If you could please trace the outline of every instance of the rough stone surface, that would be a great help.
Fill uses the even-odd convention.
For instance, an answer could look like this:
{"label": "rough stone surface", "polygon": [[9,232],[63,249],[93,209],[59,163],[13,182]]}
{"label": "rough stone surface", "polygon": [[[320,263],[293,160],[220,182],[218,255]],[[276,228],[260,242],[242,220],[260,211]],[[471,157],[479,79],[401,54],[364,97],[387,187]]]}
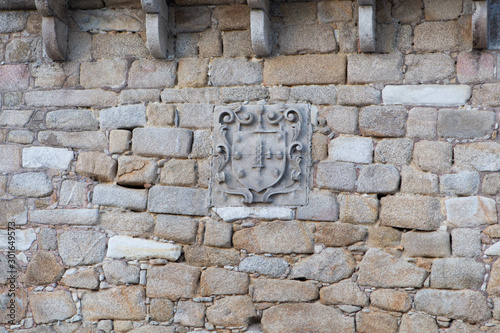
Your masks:
{"label": "rough stone surface", "polygon": [[30,211],[29,218],[30,223],[58,225],[95,225],[98,223],[99,213],[98,209],[55,209],[51,210],[34,210]]}
{"label": "rough stone surface", "polygon": [[329,159],[335,161],[359,163],[367,164],[372,162],[373,148],[373,143],[371,138],[356,137],[346,136],[341,136],[331,141],[329,148]]}
{"label": "rough stone surface", "polygon": [[483,276],[486,271],[483,264],[477,262],[471,258],[449,258],[447,259],[437,259],[433,261],[432,269],[430,279],[431,277],[431,287],[438,289],[479,289],[483,282]]}
{"label": "rough stone surface", "polygon": [[479,173],[475,172],[463,172],[456,174],[448,174],[440,176],[440,190],[442,194],[449,195],[456,195],[460,196],[467,195],[473,195],[478,193],[479,187],[480,178],[479,177]]}
{"label": "rough stone surface", "polygon": [[482,186],[482,190],[484,194],[493,195],[499,194],[500,192],[500,173],[495,173],[491,174],[486,174],[483,179]]}
{"label": "rough stone surface", "polygon": [[288,333],[297,332],[303,332],[312,331],[320,333],[326,333],[331,331],[331,327],[340,333],[350,333],[354,332],[354,322],[353,318],[349,318],[343,317],[341,311],[319,304],[284,304],[275,306],[268,309],[263,312],[262,323],[262,328],[265,333],[276,332]]}
{"label": "rough stone surface", "polygon": [[141,127],[146,125],[146,107],[142,104],[134,104],[132,105],[124,105],[112,108],[104,109],[99,112],[99,120],[101,129],[107,129],[116,128],[129,129],[137,127]]}
{"label": "rough stone surface", "polygon": [[411,314],[403,314],[401,322],[399,332],[402,333],[416,333],[420,331],[425,332],[434,333],[438,333],[439,329],[435,319],[423,313],[415,312]]}
{"label": "rough stone surface", "polygon": [[481,255],[481,234],[480,230],[476,229],[464,228],[456,228],[451,231],[452,241],[452,252],[454,257],[468,257],[473,258]]}
{"label": "rough stone surface", "polygon": [[358,109],[354,107],[333,106],[329,106],[320,108],[320,114],[325,117],[328,126],[334,133],[351,134],[356,134],[358,130]]}
{"label": "rough stone surface", "polygon": [[170,159],[164,166],[161,171],[160,178],[160,184],[164,185],[177,186],[190,186],[194,184],[196,180],[196,161],[192,160]]}
{"label": "rough stone surface", "polygon": [[401,55],[397,54],[351,54],[348,56],[347,77],[348,84],[361,84],[377,82],[386,83],[396,83],[402,81],[403,77],[402,69],[403,59]]}
{"label": "rough stone surface", "polygon": [[87,150],[91,149],[98,150],[104,150],[107,146],[107,141],[103,132],[94,131],[76,132],[50,131],[41,131],[38,135],[38,140],[43,144],[58,147],[65,147],[77,149],[83,149]]}
{"label": "rough stone surface", "polygon": [[454,155],[455,167],[458,169],[468,169],[480,171],[500,171],[500,144],[493,142],[477,142],[475,143],[463,144],[455,146],[454,151]]}
{"label": "rough stone surface", "polygon": [[363,195],[356,195],[344,194],[339,196],[340,210],[340,220],[343,222],[357,224],[371,224],[375,223],[378,217],[379,201],[375,196]]}
{"label": "rough stone surface", "polygon": [[32,258],[28,265],[26,273],[23,277],[23,281],[29,285],[46,285],[54,283],[60,280],[64,272],[63,266],[57,262],[57,259],[55,255],[49,252],[40,252]]}
{"label": "rough stone surface", "polygon": [[215,58],[211,64],[211,79],[210,79],[214,86],[224,86],[247,85],[262,83],[262,63],[250,61],[244,58],[236,58],[232,59],[220,58]]}
{"label": "rough stone surface", "polygon": [[497,223],[497,214],[495,201],[489,198],[478,196],[471,196],[473,197],[455,198],[446,199],[445,203],[447,214],[447,222],[450,227],[473,227],[488,224],[492,224]]}
{"label": "rough stone surface", "polygon": [[57,321],[61,321],[70,318],[78,312],[73,302],[69,291],[59,290],[50,293],[44,292],[34,292],[30,293],[30,304],[34,321],[38,324],[48,323]]}
{"label": "rough stone surface", "polygon": [[294,253],[313,253],[313,239],[312,235],[307,227],[304,223],[292,221],[288,222],[276,222],[264,223],[254,227],[240,230],[235,232],[233,236],[233,244],[236,249],[243,249],[249,252],[258,253],[281,253],[285,254]]}
{"label": "rough stone surface", "polygon": [[127,60],[109,59],[104,60],[98,60],[94,62],[85,62],[81,64],[80,71],[80,83],[85,88],[97,88],[106,86],[113,87],[117,87],[124,84],[127,70]]}
{"label": "rough stone surface", "polygon": [[354,86],[348,85],[342,86],[337,86],[337,96],[338,104],[343,105],[347,105],[362,106],[376,104],[380,103],[381,97],[381,92],[369,86],[356,85]]}
{"label": "rough stone surface", "polygon": [[174,323],[177,323],[181,325],[195,327],[203,327],[205,323],[205,313],[206,309],[204,304],[191,301],[180,301],[177,305],[177,309],[174,318]]}
{"label": "rough stone surface", "polygon": [[170,263],[164,266],[154,266],[148,269],[147,278],[146,295],[153,298],[164,297],[174,300],[178,300],[180,298],[193,298],[195,295],[198,288],[200,275],[200,269],[182,264]]}
{"label": "rough stone surface", "polygon": [[[220,268],[215,268],[211,267],[204,271],[201,276],[200,283],[200,292],[202,296],[219,295],[230,295],[247,294],[249,282],[248,274],[241,272],[235,272]],[[219,282],[224,281],[224,284]]]}
{"label": "rough stone surface", "polygon": [[490,111],[459,110],[451,109],[442,109],[438,111],[437,133],[441,137],[447,137],[465,139],[481,138],[492,134],[495,122],[495,113]]}
{"label": "rough stone surface", "polygon": [[367,312],[360,311],[356,315],[356,324],[357,332],[364,333],[378,332],[383,333],[381,332],[393,333],[397,332],[398,326],[398,322],[397,318],[393,316],[388,313],[378,312],[373,311]]}
{"label": "rough stone surface", "polygon": [[385,106],[369,106],[367,107],[361,108],[359,115],[359,125],[361,133],[366,136],[387,137],[400,137],[405,135],[405,127],[407,116],[407,111],[404,107],[398,106],[391,107]]}
{"label": "rough stone surface", "polygon": [[73,152],[67,149],[44,147],[32,147],[28,148],[24,148],[22,152],[22,164],[23,168],[49,168],[61,170],[67,170],[74,158]]}
{"label": "rough stone surface", "polygon": [[196,240],[196,236],[198,231],[198,220],[189,217],[168,215],[158,215],[157,218],[154,233],[155,236],[163,239],[172,240],[172,241],[187,244],[194,244]]}
{"label": "rough stone surface", "polygon": [[157,242],[152,240],[139,239],[126,236],[115,236],[110,238],[108,244],[107,257],[119,259],[124,258],[131,260],[138,259],[136,260],[141,260],[153,258],[163,258],[171,261],[175,261],[181,256],[181,246],[168,243]]}
{"label": "rough stone surface", "polygon": [[111,260],[113,261],[108,261],[103,264],[103,269],[106,279],[109,283],[114,285],[131,284],[138,284],[139,280],[140,268],[136,266],[132,265],[127,265],[125,262],[117,260]]}
{"label": "rough stone surface", "polygon": [[450,236],[446,231],[426,232],[415,232],[413,231],[402,234],[402,244],[404,248],[404,256],[413,257],[447,257],[451,256]]}
{"label": "rough stone surface", "polygon": [[234,266],[238,265],[239,261],[239,252],[233,249],[223,249],[205,246],[187,246],[183,248],[187,264],[191,265],[203,267],[208,266],[220,266],[222,267],[228,265]]}
{"label": "rough stone surface", "polygon": [[350,281],[343,281],[338,283],[322,288],[320,292],[321,303],[328,305],[350,305],[362,307],[367,306],[369,302],[368,296],[361,290],[357,284]]}
{"label": "rough stone surface", "polygon": [[309,203],[305,206],[301,206],[297,208],[297,219],[302,220],[327,221],[338,221],[339,210],[337,201],[335,196],[327,192],[321,191],[310,193],[309,198]]}
{"label": "rough stone surface", "polygon": [[95,321],[100,319],[123,320],[143,320],[146,316],[146,306],[144,300],[145,294],[143,286],[123,286],[101,291],[85,293],[82,299],[82,313],[84,320]]}
{"label": "rough stone surface", "polygon": [[[51,251],[55,251],[57,248],[57,232],[55,229],[47,228],[42,228],[38,236],[38,243],[39,247],[43,250]],[[0,281],[2,281],[1,278]]]}
{"label": "rough stone surface", "polygon": [[158,88],[173,87],[176,79],[176,63],[172,61],[150,60],[143,60],[133,62],[130,68],[128,79],[128,86],[131,88]]}
{"label": "rough stone surface", "polygon": [[431,173],[418,171],[410,167],[403,166],[401,174],[401,192],[405,193],[420,194],[424,195],[435,194],[439,193],[438,180],[438,175]]}
{"label": "rough stone surface", "polygon": [[[166,186],[154,186],[149,192],[148,211],[155,213],[182,214],[187,215],[206,215],[208,208],[208,195],[207,190],[201,189],[195,189],[182,187]],[[185,206],[185,202],[190,202],[191,206]]]}
{"label": "rough stone surface", "polygon": [[103,260],[105,253],[107,241],[105,234],[99,232],[79,230],[74,230],[70,231],[63,231],[58,234],[58,243],[59,253],[64,263],[70,266],[89,265],[99,263]]}
{"label": "rough stone surface", "polygon": [[356,180],[356,170],[354,164],[350,163],[338,162],[321,162],[317,164],[316,177],[316,185],[321,189],[327,189],[339,191],[351,191],[354,189]]}
{"label": "rough stone surface", "polygon": [[357,182],[357,191],[367,193],[394,193],[398,191],[400,182],[400,178],[399,171],[392,165],[381,165],[373,164],[373,165],[362,166]]}
{"label": "rough stone surface", "polygon": [[258,279],[253,282],[253,299],[257,302],[308,302],[317,299],[319,294],[317,286],[310,282],[305,282],[289,280]]}
{"label": "rough stone surface", "polygon": [[[4,310],[0,315],[0,323],[5,324],[9,323],[18,323],[25,318],[28,306],[28,291],[24,288],[18,288],[13,299],[11,294],[9,285],[4,287],[0,288],[0,305]],[[12,298],[15,308],[15,319],[10,317],[11,313],[12,306],[10,302]],[[1,333],[8,333],[7,329],[3,326],[0,330]],[[11,309],[7,310],[10,305]]]}
{"label": "rough stone surface", "polygon": [[450,143],[438,141],[420,141],[414,144],[414,161],[421,170],[435,172],[446,172],[451,168],[452,160],[452,147]]}
{"label": "rough stone surface", "polygon": [[149,103],[147,107],[147,122],[148,126],[157,127],[164,127],[174,125],[175,121],[175,105],[159,103]]}
{"label": "rough stone surface", "polygon": [[112,231],[121,235],[147,237],[151,235],[155,226],[154,218],[150,214],[146,213],[118,212],[100,212],[100,223],[103,228],[108,231]]}
{"label": "rough stone surface", "polygon": [[[151,319],[158,322],[166,322],[171,320],[174,316],[174,303],[168,299],[160,298],[155,299],[151,299],[150,310]],[[116,328],[116,321],[115,323],[115,330]]]}
{"label": "rough stone surface", "polygon": [[320,253],[301,260],[292,266],[290,277],[296,279],[302,278],[315,280],[323,282],[332,283],[337,282],[346,278],[350,277],[353,272],[356,265],[354,258],[348,251],[342,249],[332,248],[327,248]]}
{"label": "rough stone surface", "polygon": [[259,274],[277,278],[287,273],[289,267],[288,263],[284,260],[280,258],[273,258],[261,256],[257,256],[248,257],[242,260],[239,265],[239,271],[251,273],[257,273]]}
{"label": "rough stone surface", "polygon": [[113,180],[116,174],[117,162],[109,156],[103,153],[97,152],[83,152],[79,154],[76,166],[76,172],[81,175],[99,180],[105,182],[109,182]]}
{"label": "rough stone surface", "polygon": [[437,120],[437,111],[432,108],[425,108],[417,107],[411,109],[408,113],[407,125],[406,130],[406,136],[413,138],[420,138],[431,139],[435,137],[437,132],[436,128]]}
{"label": "rough stone surface", "polygon": [[288,55],[304,53],[311,53],[315,52],[320,53],[330,53],[336,50],[337,45],[332,27],[325,24],[320,24],[316,25],[311,25],[287,26],[279,30],[278,42],[280,46],[280,53],[283,54]]}
{"label": "rough stone surface", "polygon": [[45,197],[53,193],[53,187],[51,179],[45,173],[39,172],[30,172],[28,173],[17,174],[13,176],[10,182],[9,189],[9,193],[15,196],[24,197]]}
{"label": "rough stone surface", "polygon": [[94,290],[98,289],[99,285],[99,275],[97,271],[91,268],[92,269],[87,269],[83,270],[71,275],[65,275],[61,281],[61,283],[64,285],[75,288],[88,289]]}
{"label": "rough stone surface", "polygon": [[405,74],[405,82],[410,83],[418,83],[433,82],[446,79],[455,73],[455,62],[450,56],[442,53],[433,53],[431,54],[410,54],[405,57],[405,64],[408,68]]}
{"label": "rough stone surface", "polygon": [[[15,247],[16,251],[26,251],[30,249],[37,237],[34,229],[24,229],[16,231],[15,240]],[[12,244],[9,240],[12,236],[11,234],[9,237],[9,233],[8,229],[2,229],[0,232],[0,250],[7,250],[11,248]]]}
{"label": "rough stone surface", "polygon": [[13,222],[17,225],[25,225],[27,222],[28,210],[25,206],[25,201],[22,199],[15,199],[11,200],[0,200],[0,210],[2,213],[0,216],[0,226],[7,226],[9,222]]}
{"label": "rough stone surface", "polygon": [[134,156],[120,156],[118,159],[117,180],[117,184],[127,186],[143,186],[146,184],[150,184],[154,183],[157,177],[157,164],[155,160],[151,159],[142,158]]}
{"label": "rough stone surface", "polygon": [[220,222],[212,219],[205,220],[205,224],[204,245],[218,247],[230,248],[232,243],[232,238],[233,228],[232,224],[224,222]]}
{"label": "rough stone surface", "polygon": [[471,88],[466,85],[423,85],[407,85],[393,86],[389,85],[384,88],[382,92],[382,99],[385,104],[420,105],[462,105],[466,103],[471,96]]}
{"label": "rough stone surface", "polygon": [[30,91],[25,94],[25,99],[27,104],[36,107],[44,106],[51,107],[79,107],[102,106],[107,106],[116,104],[117,94],[113,92],[96,89],[89,89],[87,90],[63,90],[41,91]]}
{"label": "rough stone surface", "polygon": [[427,272],[423,269],[415,266],[401,259],[396,258],[387,253],[377,249],[371,248],[365,255],[360,265],[358,282],[360,285],[385,288],[391,288],[398,287],[402,288],[411,287],[421,288],[427,276]]}
{"label": "rough stone surface", "polygon": [[207,309],[206,316],[209,322],[215,325],[224,326],[247,326],[252,318],[257,316],[252,300],[249,296],[228,296],[223,298],[215,300],[213,305]]}
{"label": "rough stone surface", "polygon": [[142,211],[146,210],[147,200],[148,202],[147,190],[132,189],[113,185],[99,184],[94,187],[93,199],[93,203],[97,205],[106,206],[122,207],[137,211]]}
{"label": "rough stone surface", "polygon": [[387,311],[407,312],[411,308],[412,302],[410,296],[406,292],[388,289],[376,289],[370,296],[370,300],[372,305]]}
{"label": "rough stone surface", "polygon": [[436,198],[424,196],[401,195],[403,196],[388,196],[381,199],[381,207],[380,218],[382,225],[411,229],[426,230],[437,230],[443,220],[440,201]]}
{"label": "rough stone surface", "polygon": [[341,247],[348,246],[357,242],[364,240],[367,233],[366,228],[362,226],[358,226],[347,223],[322,223],[317,225],[315,236],[315,243],[318,244],[318,243],[323,244],[328,247]]}
{"label": "rough stone surface", "polygon": [[182,157],[187,158],[191,149],[192,137],[192,133],[189,129],[166,128],[136,128],[133,132],[132,148],[134,153],[138,155],[147,156]]}
{"label": "rough stone surface", "polygon": [[470,322],[478,322],[488,320],[491,316],[491,311],[487,304],[486,298],[478,291],[469,290],[459,291],[449,291],[445,290],[425,289],[417,292],[414,300],[416,309],[424,311],[432,315],[439,316],[443,316],[452,319],[458,319]]}
{"label": "rough stone surface", "polygon": [[377,143],[375,150],[375,162],[379,163],[383,163],[401,165],[407,165],[411,162],[413,146],[413,140],[404,138],[402,139],[383,139]]}

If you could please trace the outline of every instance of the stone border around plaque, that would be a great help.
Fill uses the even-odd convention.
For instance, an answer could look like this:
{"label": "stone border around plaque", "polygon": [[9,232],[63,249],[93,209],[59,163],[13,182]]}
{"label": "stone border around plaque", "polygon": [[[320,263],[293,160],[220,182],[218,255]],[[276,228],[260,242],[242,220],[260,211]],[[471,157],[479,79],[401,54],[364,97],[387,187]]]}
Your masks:
{"label": "stone border around plaque", "polygon": [[299,206],[307,204],[307,194],[309,186],[311,139],[310,107],[306,104],[280,104],[278,105],[255,105],[219,106],[215,108],[214,121],[214,146],[212,160],[211,204],[215,207],[256,206]]}

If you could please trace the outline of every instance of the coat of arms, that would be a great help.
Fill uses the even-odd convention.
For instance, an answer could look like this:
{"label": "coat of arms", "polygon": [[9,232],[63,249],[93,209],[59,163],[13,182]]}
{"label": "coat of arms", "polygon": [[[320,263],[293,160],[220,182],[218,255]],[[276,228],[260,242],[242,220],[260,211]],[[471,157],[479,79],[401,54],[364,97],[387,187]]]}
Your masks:
{"label": "coat of arms", "polygon": [[219,205],[233,201],[236,196],[242,204],[263,203],[277,203],[276,197],[285,195],[289,197],[285,204],[296,205],[305,203],[304,191],[307,180],[307,167],[309,152],[308,137],[309,119],[306,105],[287,106],[283,105],[252,105],[250,106],[224,107],[216,107],[215,122],[215,136],[212,185],[212,200]]}

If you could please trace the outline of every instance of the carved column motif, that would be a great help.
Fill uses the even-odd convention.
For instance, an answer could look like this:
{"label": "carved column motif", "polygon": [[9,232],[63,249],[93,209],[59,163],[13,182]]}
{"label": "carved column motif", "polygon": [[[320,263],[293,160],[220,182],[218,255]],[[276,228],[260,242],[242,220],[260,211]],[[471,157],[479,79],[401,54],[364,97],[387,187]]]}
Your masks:
{"label": "carved column motif", "polygon": [[68,22],[67,5],[66,0],[36,0],[35,2],[37,10],[42,16],[42,35],[44,48],[46,53],[51,59],[61,61],[66,60],[68,44]]}
{"label": "carved column motif", "polygon": [[146,26],[147,46],[150,52],[153,57],[162,59],[167,57],[168,26],[168,8],[166,0],[141,0],[142,7],[146,14]]}
{"label": "carved column motif", "polygon": [[271,25],[269,17],[269,0],[247,0],[248,4],[251,9],[251,37],[253,52],[258,56],[266,56],[270,54],[272,49],[271,32]]}
{"label": "carved column motif", "polygon": [[376,48],[376,0],[358,0],[359,8],[359,18],[358,23],[360,52],[375,52]]}

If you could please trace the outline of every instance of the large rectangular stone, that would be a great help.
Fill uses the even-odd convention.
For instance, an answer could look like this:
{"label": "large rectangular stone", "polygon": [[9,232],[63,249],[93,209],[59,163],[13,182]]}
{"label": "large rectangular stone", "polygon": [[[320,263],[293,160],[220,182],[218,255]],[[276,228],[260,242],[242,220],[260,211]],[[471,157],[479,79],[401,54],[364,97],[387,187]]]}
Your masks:
{"label": "large rectangular stone", "polygon": [[433,197],[421,196],[401,195],[403,196],[387,196],[381,199],[381,206],[380,219],[382,225],[391,226],[399,228],[415,229],[420,230],[437,230],[444,219],[441,210],[441,205],[439,199]]}
{"label": "large rectangular stone", "polygon": [[475,85],[474,88],[471,101],[474,106],[484,107],[499,106],[500,104],[500,99],[496,97],[500,95],[500,84],[496,83],[487,83],[480,85]]}
{"label": "large rectangular stone", "polygon": [[69,109],[65,110],[60,110],[48,112],[46,116],[45,122],[48,129],[63,130],[78,130],[82,131],[89,130],[98,130],[99,124],[95,115],[89,110]]}
{"label": "large rectangular stone", "polygon": [[82,307],[82,313],[84,320],[93,321],[98,321],[99,319],[122,320],[132,320],[143,321],[146,315],[145,292],[143,286],[121,286],[96,292],[89,292],[85,293],[81,301]]}
{"label": "large rectangular stone", "polygon": [[164,266],[154,266],[147,270],[147,281],[146,292],[147,296],[155,298],[160,297],[165,297],[173,300],[177,300],[180,298],[193,298],[196,294],[199,284],[200,270],[197,268],[182,264],[170,263]]}
{"label": "large rectangular stone", "polygon": [[177,64],[173,61],[159,60],[146,60],[142,59],[133,62],[129,72],[128,85],[131,88],[159,88],[172,87],[175,85]]}
{"label": "large rectangular stone", "polygon": [[254,286],[253,299],[257,302],[307,302],[312,301],[318,298],[319,294],[317,286],[314,283],[290,280],[260,279],[254,280]]}
{"label": "large rectangular stone", "polygon": [[141,36],[141,34],[122,32],[123,33],[103,34],[94,34],[92,37],[91,52],[92,58],[96,59],[109,58],[107,59],[118,58],[133,57],[144,58],[149,56],[149,52],[146,46],[146,41]]}
{"label": "large rectangular stone", "polygon": [[461,32],[461,28],[458,21],[454,20],[448,20],[450,21],[436,22],[424,22],[418,25],[414,29],[414,47],[416,52],[422,52],[420,53],[439,51],[456,51],[460,44],[460,40],[459,37]]}
{"label": "large rectangular stone", "polygon": [[133,189],[112,185],[101,184],[95,185],[93,196],[93,203],[97,205],[120,207],[138,211],[142,211],[146,210],[147,200],[147,190]]}
{"label": "large rectangular stone", "polygon": [[248,60],[245,58],[217,58],[212,61],[210,68],[211,68],[211,76],[210,80],[214,86],[226,86],[245,85],[258,84],[262,82],[262,62],[256,62]]}
{"label": "large rectangular stone", "polygon": [[99,217],[99,213],[98,209],[51,209],[49,210],[31,210],[29,214],[29,219],[30,223],[40,224],[59,225],[97,225]]}
{"label": "large rectangular stone", "polygon": [[342,85],[337,87],[337,101],[339,105],[348,105],[361,106],[368,105],[379,104],[381,99],[381,92],[373,87],[366,85],[357,85],[353,86],[349,85]]}
{"label": "large rectangular stone", "polygon": [[134,104],[132,105],[123,105],[116,107],[101,110],[99,113],[99,117],[100,125],[101,129],[120,128],[124,128],[126,129],[144,126],[146,125],[146,108],[144,104]]}
{"label": "large rectangular stone", "polygon": [[455,62],[451,56],[441,53],[433,53],[429,54],[410,54],[405,57],[405,65],[408,66],[405,76],[405,83],[415,83],[434,82],[447,79],[455,73]]}
{"label": "large rectangular stone", "polygon": [[210,104],[185,104],[178,106],[179,126],[185,128],[211,128],[213,115],[214,105]]}
{"label": "large rectangular stone", "polygon": [[219,97],[219,89],[214,87],[209,87],[207,88],[195,88],[173,89],[168,88],[163,90],[161,94],[161,98],[162,102],[167,103],[218,103]]}
{"label": "large rectangular stone", "polygon": [[327,105],[336,104],[337,91],[335,86],[316,86],[302,86],[292,87],[290,93],[290,99],[294,101],[301,102],[309,102],[313,104],[320,104]]}
{"label": "large rectangular stone", "polygon": [[67,170],[74,158],[74,153],[68,149],[45,147],[32,147],[28,148],[24,148],[22,152],[22,164],[23,168],[51,168],[61,170]]}
{"label": "large rectangular stone", "polygon": [[475,227],[488,224],[493,224],[498,222],[495,200],[486,197],[478,196],[472,196],[468,197],[447,199],[445,202],[448,226],[453,227]]}
{"label": "large rectangular stone", "polygon": [[19,171],[21,167],[21,152],[19,147],[11,145],[0,145],[0,173],[6,173]]}
{"label": "large rectangular stone", "polygon": [[382,83],[397,83],[402,81],[403,77],[402,67],[403,63],[403,57],[398,54],[350,54],[348,58],[347,75],[348,83],[353,84],[359,84],[379,82]]}
{"label": "large rectangular stone", "polygon": [[386,104],[421,105],[463,105],[468,101],[471,95],[471,90],[470,86],[464,85],[405,85],[397,86],[387,85],[382,92],[383,102]]}
{"label": "large rectangular stone", "polygon": [[[183,215],[206,215],[208,212],[208,191],[203,189],[196,189],[183,187],[165,186],[155,186],[149,190],[149,198],[148,211],[155,213],[182,214]],[[186,203],[190,203],[187,206]]]}
{"label": "large rectangular stone", "polygon": [[231,222],[241,219],[251,218],[255,218],[263,220],[290,220],[294,219],[294,211],[287,207],[214,207],[213,209],[224,221]]}
{"label": "large rectangular stone", "polygon": [[264,83],[266,86],[277,85],[282,85],[339,84],[345,83],[346,79],[346,59],[345,55],[330,54],[326,55],[310,55],[282,56],[266,59],[264,66]]}
{"label": "large rectangular stone", "polygon": [[127,60],[120,60],[116,59],[110,60],[106,59],[104,60],[100,60],[93,62],[83,62],[80,66],[80,84],[85,88],[98,88],[107,86],[112,87],[117,87],[125,84],[127,69],[128,65]]}
{"label": "large rectangular stone", "polygon": [[282,28],[279,32],[278,43],[280,47],[280,53],[287,55],[305,53],[330,53],[336,50],[337,46],[332,26],[325,24],[318,24],[314,25],[293,25]]}
{"label": "large rectangular stone", "polygon": [[133,132],[132,150],[136,154],[146,156],[183,157],[186,159],[191,151],[192,137],[192,131],[187,129],[167,128],[136,128]]}
{"label": "large rectangular stone", "polygon": [[359,125],[361,133],[366,136],[389,137],[400,137],[404,136],[407,116],[407,112],[405,108],[400,106],[393,107],[381,106],[369,106],[361,109],[359,115]]}
{"label": "large rectangular stone", "polygon": [[350,163],[336,162],[321,162],[317,165],[316,176],[315,181],[317,186],[322,189],[329,189],[339,191],[351,191],[354,189],[356,181],[356,170],[354,164]]}
{"label": "large rectangular stone", "polygon": [[449,233],[445,231],[427,232],[415,232],[407,232],[402,235],[402,245],[404,248],[403,256],[412,257],[429,257],[433,258],[440,257],[451,257],[451,252],[450,237]]}
{"label": "large rectangular stone", "polygon": [[466,110],[446,109],[442,109],[438,111],[437,132],[440,137],[447,137],[465,139],[482,138],[491,134],[495,125],[495,112],[489,111]]}
{"label": "large rectangular stone", "polygon": [[83,107],[108,106],[116,104],[118,94],[111,91],[106,91],[98,89],[88,89],[86,90],[62,90],[40,91],[30,91],[25,93],[25,100],[27,105],[42,107],[58,107],[56,106],[64,107],[68,106]]}
{"label": "large rectangular stone", "polygon": [[483,283],[484,275],[486,271],[483,263],[476,262],[474,258],[449,258],[447,259],[437,259],[433,261],[431,275],[431,287],[437,289],[479,289]]}
{"label": "large rectangular stone", "polygon": [[460,144],[455,146],[454,151],[454,157],[455,167],[458,169],[469,169],[481,171],[500,171],[500,144],[496,142],[473,142],[475,143]]}
{"label": "large rectangular stone", "polygon": [[74,132],[50,131],[43,131],[38,133],[38,140],[43,144],[47,145],[65,147],[79,149],[84,149],[103,150],[107,148],[107,140],[105,134],[102,132],[96,131]]}
{"label": "large rectangular stone", "polygon": [[334,161],[345,162],[359,163],[368,164],[373,162],[373,142],[371,138],[360,137],[356,136],[340,136],[331,141],[329,147],[329,159]]}
{"label": "large rectangular stone", "polygon": [[100,219],[99,219],[101,227],[106,230],[110,230],[119,235],[135,236],[145,238],[147,238],[152,235],[155,225],[155,220],[149,213],[138,213],[114,211],[112,212],[104,211],[100,213]]}

